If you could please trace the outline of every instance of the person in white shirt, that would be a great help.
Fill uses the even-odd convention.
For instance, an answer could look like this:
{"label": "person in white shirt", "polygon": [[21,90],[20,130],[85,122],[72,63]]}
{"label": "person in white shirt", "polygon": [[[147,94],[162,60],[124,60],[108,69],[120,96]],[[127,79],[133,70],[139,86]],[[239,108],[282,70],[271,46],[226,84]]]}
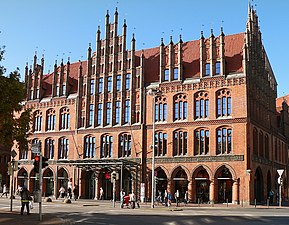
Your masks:
{"label": "person in white shirt", "polygon": [[136,197],[133,191],[130,195],[130,201],[132,205],[132,209],[136,209],[135,208]]}

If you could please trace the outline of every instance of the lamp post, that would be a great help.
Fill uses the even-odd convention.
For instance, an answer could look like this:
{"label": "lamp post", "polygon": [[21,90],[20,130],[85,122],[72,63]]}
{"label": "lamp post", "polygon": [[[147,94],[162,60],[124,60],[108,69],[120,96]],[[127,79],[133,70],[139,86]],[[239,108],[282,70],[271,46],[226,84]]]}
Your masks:
{"label": "lamp post", "polygon": [[155,97],[161,94],[159,90],[153,89],[149,89],[147,93],[149,95],[153,97],[152,120],[152,143],[151,147],[152,151],[152,178],[151,176],[152,181],[152,185],[151,190],[152,188],[151,199],[151,208],[154,208],[154,204],[155,186],[155,169],[154,171],[155,163]]}
{"label": "lamp post", "polygon": [[15,167],[14,162],[15,160],[14,159],[17,154],[15,150],[13,149],[11,152],[12,159],[11,164],[11,169],[12,167],[11,172],[12,170],[11,175],[11,180],[10,185],[11,183],[10,190],[10,212],[12,212],[13,199],[14,195],[13,192],[14,194],[14,169],[15,171],[14,165]]}

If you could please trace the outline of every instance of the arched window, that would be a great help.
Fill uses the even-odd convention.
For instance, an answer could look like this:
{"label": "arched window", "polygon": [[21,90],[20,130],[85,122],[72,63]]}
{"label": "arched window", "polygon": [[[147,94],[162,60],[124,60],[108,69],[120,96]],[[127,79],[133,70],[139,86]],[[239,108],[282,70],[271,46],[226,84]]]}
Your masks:
{"label": "arched window", "polygon": [[49,159],[53,159],[54,157],[54,140],[50,138],[47,138],[45,141],[45,146],[44,157],[47,157]]}
{"label": "arched window", "polygon": [[256,128],[254,128],[253,131],[253,154],[258,155],[258,132]]}
{"label": "arched window", "polygon": [[194,95],[195,110],[195,119],[206,118],[208,118],[209,114],[209,96],[207,92],[199,92]]}
{"label": "arched window", "polygon": [[84,140],[84,158],[91,158],[95,157],[96,146],[95,141],[95,137],[88,135],[90,136],[86,136]]}
{"label": "arched window", "polygon": [[264,156],[264,152],[263,137],[263,132],[260,132],[259,135],[259,154],[262,158]]}
{"label": "arched window", "polygon": [[47,112],[47,124],[46,122],[47,131],[51,131],[55,130],[56,120],[55,110],[53,109],[49,109]]}
{"label": "arched window", "polygon": [[186,95],[182,94],[180,94],[174,97],[174,120],[183,120],[187,119],[188,106],[186,98]]}
{"label": "arched window", "polygon": [[205,155],[209,153],[209,130],[207,129],[199,129],[195,131],[194,140],[195,145],[194,148],[194,155]]}
{"label": "arched window", "polygon": [[220,128],[218,129],[217,130],[217,155],[222,154],[227,154],[231,153],[232,149],[232,129],[230,128]]}
{"label": "arched window", "polygon": [[180,156],[187,155],[187,141],[188,139],[187,132],[183,131],[176,131],[174,132],[173,133],[173,156]]}
{"label": "arched window", "polygon": [[101,148],[100,157],[103,158],[108,158],[112,157],[113,141],[113,137],[107,134],[106,135],[102,135],[101,142]]}
{"label": "arched window", "polygon": [[42,112],[40,110],[36,110],[38,111],[35,111],[33,115],[34,118],[33,122],[34,120],[34,124],[33,126],[34,132],[41,131],[42,123]]}
{"label": "arched window", "polygon": [[69,144],[69,140],[65,137],[63,137],[59,139],[59,146],[58,159],[68,159]]}
{"label": "arched window", "polygon": [[231,116],[231,91],[226,89],[224,89],[217,92],[217,117],[230,116]]}
{"label": "arched window", "polygon": [[69,108],[65,107],[63,108],[61,108],[60,113],[61,118],[60,125],[60,130],[64,130],[64,129],[66,130],[70,128],[70,117]]}
{"label": "arched window", "polygon": [[269,138],[267,134],[265,136],[265,158],[268,159],[269,159],[270,155],[269,157]]}
{"label": "arched window", "polygon": [[167,119],[167,99],[162,97],[155,97],[155,121],[157,122],[162,121],[166,121]]}
{"label": "arched window", "polygon": [[131,135],[127,134],[120,134],[119,137],[119,148],[118,153],[119,151],[119,157],[127,157],[131,156],[131,149],[132,145],[131,140],[132,142],[131,137]]}
{"label": "arched window", "polygon": [[167,134],[162,132],[156,132],[155,135],[155,156],[165,156],[167,153]]}

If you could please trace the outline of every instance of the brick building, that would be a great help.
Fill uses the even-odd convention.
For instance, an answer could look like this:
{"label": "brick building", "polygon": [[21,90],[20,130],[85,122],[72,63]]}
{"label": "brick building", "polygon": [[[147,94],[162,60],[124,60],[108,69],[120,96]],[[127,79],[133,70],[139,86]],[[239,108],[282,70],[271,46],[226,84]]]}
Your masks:
{"label": "brick building", "polygon": [[[100,186],[104,191],[104,199],[112,199],[111,172],[116,171],[120,177],[116,183],[117,196],[122,187],[126,193],[133,191],[150,199],[152,182],[151,174],[153,147],[156,179],[155,190],[164,193],[165,189],[172,194],[179,190],[181,199],[187,190],[191,202],[231,202],[235,204],[243,201],[247,203],[266,201],[270,190],[278,191],[277,169],[285,169],[282,188],[283,196],[288,197],[288,148],[289,128],[288,105],[286,101],[278,100],[276,109],[277,84],[263,45],[256,11],[249,6],[245,33],[225,35],[222,30],[216,37],[211,30],[211,37],[205,38],[202,33],[199,40],[183,42],[181,36],[175,44],[172,39],[166,46],[161,39],[160,46],[150,49],[136,50],[134,34],[130,39],[130,46],[127,46],[126,21],[122,26],[122,32],[118,35],[118,12],[115,11],[113,23],[107,13],[103,40],[99,27],[96,36],[96,50],[88,49],[87,60],[82,62],[55,64],[53,73],[44,74],[44,58],[41,59],[41,65],[37,65],[37,55],[34,56],[34,64],[25,68],[25,79],[27,91],[27,99],[24,104],[26,108],[33,108],[33,117],[31,143],[41,143],[41,154],[49,159],[49,166],[43,169],[43,196],[57,196],[61,186],[67,188],[69,179],[78,186],[80,198],[98,198]],[[29,151],[18,154],[21,169],[15,173],[16,184],[28,186],[30,190],[37,190],[38,179],[32,168],[34,155]]]}

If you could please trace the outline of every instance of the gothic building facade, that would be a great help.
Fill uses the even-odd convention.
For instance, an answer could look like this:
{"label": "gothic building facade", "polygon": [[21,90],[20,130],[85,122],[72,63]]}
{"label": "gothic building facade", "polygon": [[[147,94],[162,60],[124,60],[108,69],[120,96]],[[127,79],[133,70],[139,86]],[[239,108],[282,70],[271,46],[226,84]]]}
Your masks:
{"label": "gothic building facade", "polygon": [[[152,187],[152,163],[154,163],[155,191],[175,193],[178,189],[182,198],[187,190],[190,202],[230,202],[236,204],[243,202],[249,203],[266,201],[270,190],[278,191],[278,176],[277,169],[284,169],[282,192],[284,197],[288,197],[288,149],[289,127],[288,106],[286,102],[280,100],[276,109],[277,83],[263,45],[256,11],[249,6],[245,33],[225,35],[222,30],[216,37],[211,30],[211,37],[205,38],[202,33],[199,40],[183,42],[181,36],[175,44],[172,37],[167,45],[161,40],[160,46],[150,49],[136,50],[134,34],[130,39],[130,46],[127,46],[127,26],[125,20],[122,26],[122,32],[118,35],[118,14],[116,10],[112,23],[107,12],[104,35],[98,27],[95,52],[89,47],[87,53],[87,60],[73,63],[55,63],[53,72],[44,75],[44,57],[38,65],[36,53],[33,66],[26,66],[25,75],[27,98],[23,103],[25,108],[33,108],[30,143],[40,143],[41,154],[49,159],[49,166],[43,169],[43,196],[58,196],[58,191],[62,185],[66,189],[69,181],[78,186],[80,198],[98,198],[100,186],[104,191],[105,199],[112,199],[112,185],[110,177],[113,171],[117,172],[116,189],[117,197],[120,189],[124,189],[126,193],[135,192],[142,198],[150,199]],[[20,169],[15,173],[16,185],[27,185],[30,190],[38,190],[38,179],[33,167],[34,154],[30,151],[19,151],[18,158]]]}

